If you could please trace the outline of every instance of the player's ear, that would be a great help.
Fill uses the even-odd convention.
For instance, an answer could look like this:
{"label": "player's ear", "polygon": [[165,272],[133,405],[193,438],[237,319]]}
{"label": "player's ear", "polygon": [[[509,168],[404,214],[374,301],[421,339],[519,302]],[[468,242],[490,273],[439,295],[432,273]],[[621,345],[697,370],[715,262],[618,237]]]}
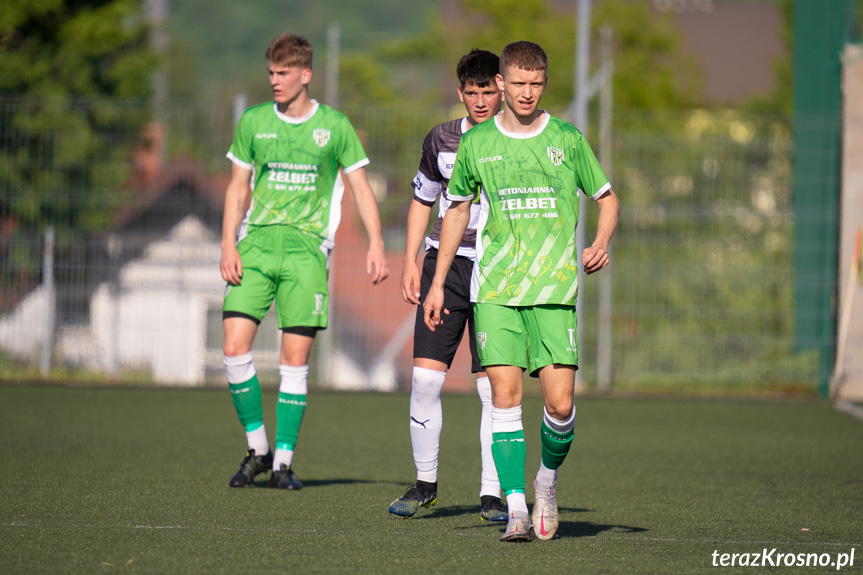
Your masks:
{"label": "player's ear", "polygon": [[504,92],[504,81],[503,77],[499,72],[495,77],[495,81],[498,88],[501,92]]}
{"label": "player's ear", "polygon": [[460,84],[457,87],[457,91],[460,102],[464,103],[464,99],[463,88]]}
{"label": "player's ear", "polygon": [[312,76],[312,70],[309,68],[302,70],[301,77],[301,81],[304,85],[308,85],[311,80]]}

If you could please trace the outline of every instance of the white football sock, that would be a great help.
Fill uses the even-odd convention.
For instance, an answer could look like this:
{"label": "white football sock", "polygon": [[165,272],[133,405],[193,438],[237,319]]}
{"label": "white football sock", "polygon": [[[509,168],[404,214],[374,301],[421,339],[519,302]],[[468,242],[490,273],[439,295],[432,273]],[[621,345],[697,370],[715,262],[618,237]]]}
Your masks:
{"label": "white football sock", "polygon": [[446,372],[417,367],[413,367],[412,388],[410,399],[410,431],[413,454],[417,471],[417,479],[433,483],[437,481],[438,458],[443,416],[440,396],[446,376]]}
{"label": "white football sock", "polygon": [[249,450],[254,449],[256,456],[264,455],[268,453],[270,449],[265,428],[266,426],[262,425],[253,431],[246,431],[247,442]]}
{"label": "white football sock", "polygon": [[281,464],[285,464],[287,468],[290,468],[292,463],[292,459],[294,452],[293,450],[279,449],[275,449],[273,457],[273,470],[275,471],[279,470]]}
{"label": "white football sock", "polygon": [[492,400],[491,387],[488,377],[477,378],[477,389],[481,402],[480,442],[481,446],[481,480],[480,497],[488,495],[500,498],[500,485],[491,449],[492,441]]}
{"label": "white football sock", "polygon": [[528,513],[528,507],[527,507],[525,494],[520,492],[515,492],[506,496],[506,498],[508,513],[519,512]]}

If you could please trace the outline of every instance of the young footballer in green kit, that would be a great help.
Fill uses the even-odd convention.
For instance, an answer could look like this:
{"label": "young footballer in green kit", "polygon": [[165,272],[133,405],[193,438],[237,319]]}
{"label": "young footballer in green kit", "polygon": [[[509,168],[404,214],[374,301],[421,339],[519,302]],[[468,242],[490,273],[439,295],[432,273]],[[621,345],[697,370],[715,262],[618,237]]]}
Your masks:
{"label": "young footballer in green kit", "polygon": [[[340,219],[344,186],[340,169],[348,181],[370,242],[366,260],[367,272],[375,285],[388,277],[389,266],[385,255],[378,210],[363,167],[370,163],[353,128],[345,115],[310,98],[307,90],[312,74],[312,45],[304,38],[284,33],[273,40],[266,53],[270,81],[275,101],[247,108],[240,120],[227,156],[233,164],[225,201],[220,271],[227,284],[223,307],[224,361],[233,402],[247,438],[248,450],[238,472],[230,479],[230,487],[251,486],[256,475],[272,470],[270,486],[282,489],[299,489],[303,486],[292,471],[292,461],[306,405],[309,354],[317,331],[327,327],[328,305],[327,265]],[[275,449],[272,453],[263,422],[261,391],[250,351],[259,324],[274,300],[281,340]],[[251,200],[246,208],[251,181]]]}
{"label": "young footballer in green kit", "polygon": [[[470,216],[471,202],[480,202],[482,212],[477,232],[477,261],[471,283],[478,353],[492,385],[492,451],[510,516],[501,541],[528,541],[534,538],[551,539],[559,526],[556,493],[557,470],[570,450],[575,413],[573,402],[575,372],[578,362],[576,314],[577,270],[575,231],[579,216],[578,192],[585,193],[599,204],[600,212],[595,241],[580,254],[585,273],[592,274],[609,264],[608,248],[618,220],[619,202],[585,138],[576,128],[538,108],[547,83],[548,60],[540,45],[520,40],[503,49],[497,82],[504,95],[503,111],[493,120],[479,125],[463,135],[447,192],[452,203],[444,219],[435,276],[424,304],[424,320],[431,330],[446,321],[443,283]],[[532,516],[528,511],[525,494],[525,447],[521,408],[523,370],[539,378],[545,404],[541,435],[542,457],[534,482],[535,498]]]}

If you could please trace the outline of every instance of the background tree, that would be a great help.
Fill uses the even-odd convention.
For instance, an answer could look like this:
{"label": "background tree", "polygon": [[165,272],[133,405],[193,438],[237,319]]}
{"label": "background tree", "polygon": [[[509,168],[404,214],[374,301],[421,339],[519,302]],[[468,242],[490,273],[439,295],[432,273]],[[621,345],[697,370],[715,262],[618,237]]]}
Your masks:
{"label": "background tree", "polygon": [[[397,62],[422,61],[433,69],[445,69],[447,79],[453,75],[454,64],[460,56],[476,46],[499,52],[505,44],[517,40],[529,40],[541,44],[549,57],[550,88],[543,97],[543,105],[555,114],[564,114],[574,98],[575,20],[574,5],[565,8],[548,0],[463,0],[454,4],[453,13],[434,12],[423,32],[409,39],[392,42],[381,47],[380,54]],[[700,96],[699,72],[693,59],[677,50],[682,38],[670,15],[651,13],[649,3],[618,0],[605,0],[594,3],[592,22],[593,56],[597,60],[599,29],[609,25],[614,33],[615,68],[614,85],[615,107],[671,107],[695,104]],[[451,94],[432,89],[432,94],[450,101]],[[441,86],[440,77],[428,73],[433,86]]]}
{"label": "background tree", "polygon": [[[49,225],[55,226],[59,248],[70,245],[74,230],[99,231],[111,228],[117,208],[123,203],[122,184],[129,176],[128,156],[135,137],[148,118],[147,102],[156,61],[149,48],[148,29],[140,11],[140,4],[132,0],[6,0],[0,15],[0,228],[3,238],[0,256],[10,262],[19,290],[38,280],[39,258],[33,242],[15,241],[25,234],[41,233]],[[13,278],[4,276],[0,289]]]}

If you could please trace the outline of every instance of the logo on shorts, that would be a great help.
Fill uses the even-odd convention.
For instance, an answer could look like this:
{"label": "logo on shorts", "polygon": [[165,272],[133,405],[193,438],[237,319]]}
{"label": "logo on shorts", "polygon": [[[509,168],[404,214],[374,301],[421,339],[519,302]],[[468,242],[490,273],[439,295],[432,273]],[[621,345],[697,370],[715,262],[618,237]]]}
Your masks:
{"label": "logo on shorts", "polygon": [[487,335],[486,332],[477,332],[476,336],[477,338],[477,344],[479,348],[484,350],[486,343],[487,339]]}
{"label": "logo on shorts", "polygon": [[577,334],[575,329],[569,327],[568,331],[570,347],[566,350],[572,352],[577,351]]}
{"label": "logo on shorts", "polygon": [[314,294],[315,302],[315,310],[311,313],[314,315],[323,315],[323,309],[324,295],[325,294],[321,293]]}
{"label": "logo on shorts", "polygon": [[548,147],[547,150],[548,157],[555,166],[561,166],[565,158],[564,151],[561,149],[553,147]]}
{"label": "logo on shorts", "polygon": [[233,284],[227,283],[226,286],[225,293],[225,297],[227,297],[228,293],[231,291],[232,285]]}
{"label": "logo on shorts", "polygon": [[319,147],[323,148],[329,141],[331,136],[331,131],[324,129],[315,129],[313,132],[313,136],[314,140]]}

